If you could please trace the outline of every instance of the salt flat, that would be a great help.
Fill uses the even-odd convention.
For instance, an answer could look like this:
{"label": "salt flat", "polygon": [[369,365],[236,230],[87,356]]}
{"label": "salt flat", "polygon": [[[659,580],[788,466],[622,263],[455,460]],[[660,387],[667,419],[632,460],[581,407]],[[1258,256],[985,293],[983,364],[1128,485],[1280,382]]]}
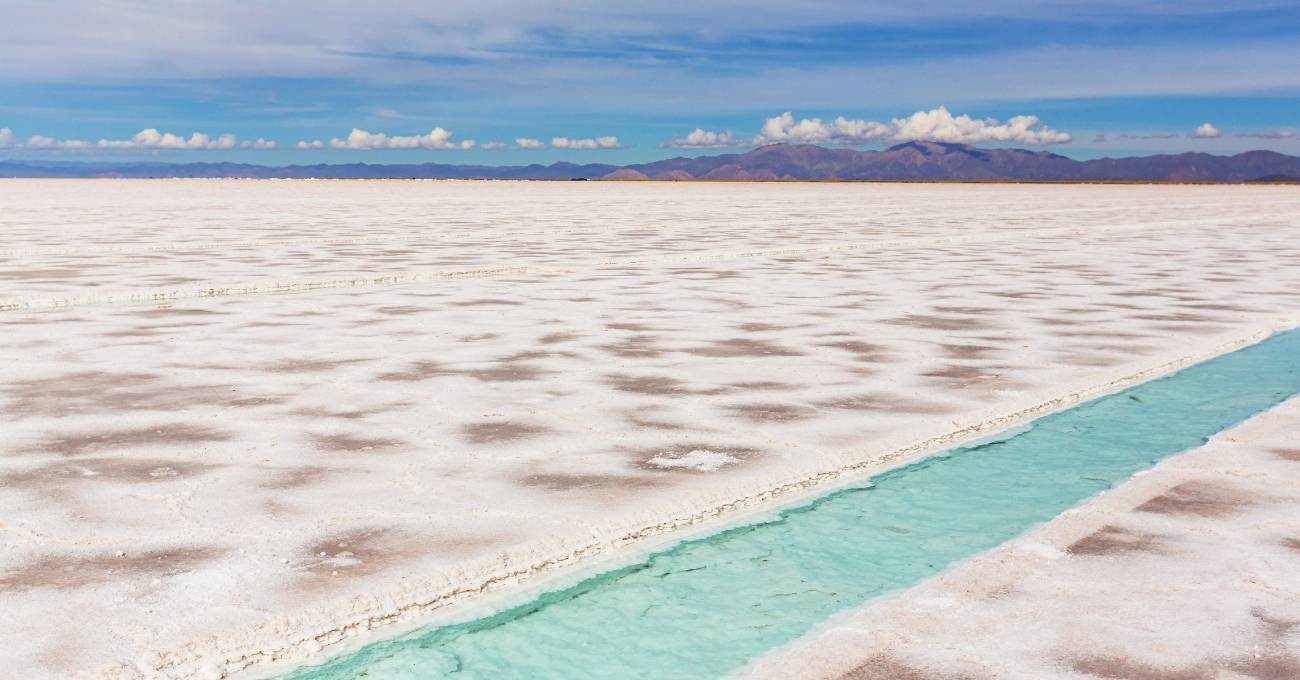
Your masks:
{"label": "salt flat", "polygon": [[13,622],[0,636],[0,663],[33,678],[84,672],[131,676],[219,677],[268,660],[303,657],[338,639],[526,574],[551,570],[670,531],[846,475],[867,472],[1239,345],[1300,318],[1300,194],[1288,187],[181,181],[0,181],[0,310],[0,601]]}

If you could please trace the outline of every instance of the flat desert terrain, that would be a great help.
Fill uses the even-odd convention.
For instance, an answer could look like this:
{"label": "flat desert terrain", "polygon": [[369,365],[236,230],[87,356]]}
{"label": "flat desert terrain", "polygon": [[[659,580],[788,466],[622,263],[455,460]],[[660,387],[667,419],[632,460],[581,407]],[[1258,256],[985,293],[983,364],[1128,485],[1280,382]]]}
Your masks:
{"label": "flat desert terrain", "polygon": [[15,180],[0,186],[0,593],[0,666],[22,677],[221,677],[305,658],[494,590],[809,494],[1241,346],[1300,320],[1300,193],[1292,187],[444,182]]}

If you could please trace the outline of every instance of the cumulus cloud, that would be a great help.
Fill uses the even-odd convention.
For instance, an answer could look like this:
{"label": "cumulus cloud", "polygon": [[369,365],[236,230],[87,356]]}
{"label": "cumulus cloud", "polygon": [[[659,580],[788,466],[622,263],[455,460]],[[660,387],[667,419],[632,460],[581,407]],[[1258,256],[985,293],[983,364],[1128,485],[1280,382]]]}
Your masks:
{"label": "cumulus cloud", "polygon": [[697,127],[683,138],[675,137],[661,145],[664,148],[687,149],[701,149],[732,148],[752,146],[751,141],[738,138],[730,131],[717,132],[704,130]]}
{"label": "cumulus cloud", "polygon": [[327,142],[316,140],[298,142],[295,147],[301,149],[322,149],[326,148],[346,150],[417,149],[435,150],[470,149],[475,146],[474,140],[466,140],[457,142],[452,140],[453,133],[437,126],[426,135],[398,136],[391,136],[381,133],[374,133],[356,128],[352,129],[346,139],[333,138]]}
{"label": "cumulus cloud", "polygon": [[1038,117],[1030,115],[1015,116],[1002,123],[993,118],[977,119],[964,115],[954,116],[943,106],[927,111],[919,111],[906,118],[894,118],[889,123],[839,118],[827,122],[815,117],[796,121],[790,112],[767,119],[755,140],[757,145],[781,142],[823,144],[829,143],[856,144],[875,142],[899,142],[917,140],[970,144],[991,143],[1013,143],[1035,145],[1061,144],[1071,141],[1071,134],[1054,130],[1043,124]]}
{"label": "cumulus cloud", "polygon": [[490,141],[479,145],[480,149],[492,151],[493,150],[501,150],[509,147],[509,145],[501,142],[494,141]]}
{"label": "cumulus cloud", "polygon": [[11,129],[6,127],[0,129],[0,148],[8,148],[17,144],[17,141]]}
{"label": "cumulus cloud", "polygon": [[552,147],[560,149],[587,150],[604,150],[621,148],[618,138],[614,136],[604,136],[591,139],[578,139],[563,137],[556,137],[551,140]]}
{"label": "cumulus cloud", "polygon": [[839,116],[833,121],[825,122],[818,118],[795,120],[791,112],[786,112],[780,115],[765,120],[755,141],[756,145],[776,143],[802,143],[815,144],[838,143],[863,143],[890,139],[889,127],[880,123],[861,121],[851,121]]}
{"label": "cumulus cloud", "polygon": [[169,133],[162,133],[155,129],[150,128],[141,131],[128,140],[116,140],[102,139],[95,143],[96,148],[115,149],[163,149],[186,150],[226,150],[236,148],[236,138],[230,133],[221,135],[215,139],[204,133],[194,133],[188,138]]}
{"label": "cumulus cloud", "polygon": [[274,141],[264,139],[259,137],[257,140],[246,140],[240,143],[239,147],[244,149],[267,150],[272,150],[278,148],[278,143]]}
{"label": "cumulus cloud", "polygon": [[1206,122],[1196,128],[1192,135],[1193,138],[1203,139],[1216,138],[1221,137],[1221,132],[1209,122]]}
{"label": "cumulus cloud", "polygon": [[515,138],[516,145],[521,149],[534,150],[544,149],[545,145],[544,142],[536,139],[520,137]]}
{"label": "cumulus cloud", "polygon": [[759,134],[751,139],[742,139],[729,132],[712,132],[697,128],[685,137],[675,137],[662,145],[667,148],[694,149],[750,147],[776,143],[829,144],[843,144],[894,143],[917,140],[972,144],[1009,143],[1032,145],[1062,144],[1073,140],[1069,133],[1054,130],[1042,123],[1038,117],[1030,115],[1014,116],[1004,123],[992,118],[976,119],[966,115],[954,115],[943,106],[927,111],[919,111],[905,118],[894,118],[887,122],[848,119],[842,116],[829,120],[818,118],[796,119],[790,111],[763,121]]}
{"label": "cumulus cloud", "polygon": [[928,112],[918,112],[900,122],[897,118],[893,122],[896,139],[923,139],[945,142],[978,143],[1002,142],[1041,145],[1067,143],[1073,138],[1070,134],[1054,130],[1043,124],[1038,117],[1030,115],[1013,116],[1003,124],[992,118],[977,120],[965,115],[953,117],[943,106]]}

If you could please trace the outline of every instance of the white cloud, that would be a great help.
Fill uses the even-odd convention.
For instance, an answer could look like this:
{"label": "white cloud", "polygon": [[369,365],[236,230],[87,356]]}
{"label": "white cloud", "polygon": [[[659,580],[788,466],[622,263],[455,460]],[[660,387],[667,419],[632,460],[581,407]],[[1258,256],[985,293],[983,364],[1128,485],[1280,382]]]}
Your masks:
{"label": "white cloud", "polygon": [[98,148],[113,149],[163,149],[186,150],[226,150],[236,148],[236,139],[231,133],[224,134],[214,139],[203,133],[194,133],[188,138],[169,133],[160,133],[157,129],[150,128],[141,131],[128,140],[115,140],[101,139],[94,145]]}
{"label": "white cloud", "polygon": [[604,136],[591,139],[578,139],[563,137],[556,137],[551,140],[552,147],[560,149],[587,150],[594,150],[598,149],[603,150],[622,148],[617,137],[613,136]]}
{"label": "white cloud", "polygon": [[509,145],[501,142],[493,141],[489,141],[478,146],[484,150],[501,150],[509,147]]}
{"label": "white cloud", "polygon": [[451,140],[453,133],[437,126],[426,135],[402,136],[391,136],[380,133],[372,133],[354,127],[346,139],[333,138],[327,143],[318,140],[298,142],[295,147],[301,149],[321,149],[326,148],[350,150],[409,149],[443,150],[456,149],[472,149],[475,145],[474,139],[457,142]]}
{"label": "white cloud", "polygon": [[1039,118],[1029,115],[1015,116],[1002,123],[993,118],[975,119],[967,115],[954,116],[943,106],[927,111],[919,111],[906,118],[895,118],[887,123],[838,117],[828,121],[817,118],[795,119],[791,112],[768,118],[763,123],[758,135],[751,140],[738,138],[730,132],[712,132],[697,128],[684,138],[675,137],[662,145],[667,148],[696,149],[749,147],[777,143],[813,144],[843,144],[892,143],[919,140],[972,144],[1007,143],[1034,145],[1061,144],[1072,140],[1071,134],[1054,130],[1042,124]]}
{"label": "white cloud", "polygon": [[1056,131],[1042,124],[1039,118],[1029,115],[1015,116],[1002,123],[993,118],[975,119],[967,115],[954,116],[943,106],[927,111],[919,111],[906,118],[894,118],[888,123],[860,120],[851,120],[841,117],[827,123],[818,118],[795,120],[790,112],[766,120],[754,142],[759,145],[782,142],[820,144],[832,143],[855,144],[874,142],[899,142],[917,140],[972,144],[991,143],[1011,143],[1037,145],[1067,143],[1073,138],[1068,133]]}
{"label": "white cloud", "polygon": [[1221,132],[1209,122],[1206,122],[1196,128],[1192,135],[1195,138],[1202,139],[1217,138],[1221,136]]}
{"label": "white cloud", "polygon": [[1038,117],[1030,115],[1014,116],[1001,125],[996,119],[975,120],[966,115],[954,117],[943,106],[928,112],[918,112],[900,122],[897,118],[892,123],[896,139],[922,139],[945,142],[976,143],[1004,142],[1037,145],[1068,143],[1072,138],[1070,134],[1053,130],[1042,123]]}
{"label": "white cloud", "polygon": [[141,149],[160,150],[228,150],[237,148],[252,149],[277,149],[277,143],[263,138],[239,142],[233,134],[226,133],[214,138],[204,133],[193,133],[189,138],[170,133],[164,133],[152,128],[143,130],[129,139],[121,140],[101,139],[96,142],[73,139],[58,139],[43,135],[33,135],[24,140],[18,139],[9,128],[1,128],[0,133],[0,148],[10,148],[41,151],[60,150],[134,150]]}
{"label": "white cloud", "polygon": [[521,149],[534,150],[544,149],[545,145],[542,141],[536,139],[520,137],[515,138],[516,145]]}
{"label": "white cloud", "polygon": [[57,140],[48,136],[38,135],[34,135],[18,146],[24,148],[38,150],[61,149],[71,149],[86,148],[90,146],[87,142],[79,140]]}
{"label": "white cloud", "polygon": [[709,149],[747,147],[753,145],[750,141],[737,138],[731,131],[715,132],[696,128],[684,138],[674,137],[662,145],[663,148],[690,149]]}
{"label": "white cloud", "polygon": [[789,111],[777,116],[768,118],[763,124],[755,141],[756,145],[784,142],[791,143],[823,144],[830,143],[861,143],[884,140],[890,138],[889,127],[881,123],[862,121],[854,121],[839,117],[830,122],[823,122],[820,118],[803,119],[796,122]]}
{"label": "white cloud", "polygon": [[42,135],[32,135],[24,141],[14,141],[10,146],[17,148],[31,150],[67,150],[86,149],[95,146],[89,142],[81,140],[61,140]]}

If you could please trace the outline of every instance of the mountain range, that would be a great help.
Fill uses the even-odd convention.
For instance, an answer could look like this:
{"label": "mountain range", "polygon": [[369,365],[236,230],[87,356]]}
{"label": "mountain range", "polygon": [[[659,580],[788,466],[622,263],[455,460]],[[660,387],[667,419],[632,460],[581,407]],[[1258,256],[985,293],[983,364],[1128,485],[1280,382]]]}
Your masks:
{"label": "mountain range", "polygon": [[499,166],[434,164],[325,164],[276,167],[237,163],[93,163],[0,161],[0,177],[247,178],[341,178],[696,180],[1060,181],[1300,182],[1300,157],[1260,150],[1225,156],[1197,153],[1097,159],[1081,161],[1050,152],[1019,149],[982,149],[962,144],[912,141],[878,151],[830,149],[814,145],[775,144],[736,154],[672,158],[655,162],[629,165],[555,163],[550,165]]}

